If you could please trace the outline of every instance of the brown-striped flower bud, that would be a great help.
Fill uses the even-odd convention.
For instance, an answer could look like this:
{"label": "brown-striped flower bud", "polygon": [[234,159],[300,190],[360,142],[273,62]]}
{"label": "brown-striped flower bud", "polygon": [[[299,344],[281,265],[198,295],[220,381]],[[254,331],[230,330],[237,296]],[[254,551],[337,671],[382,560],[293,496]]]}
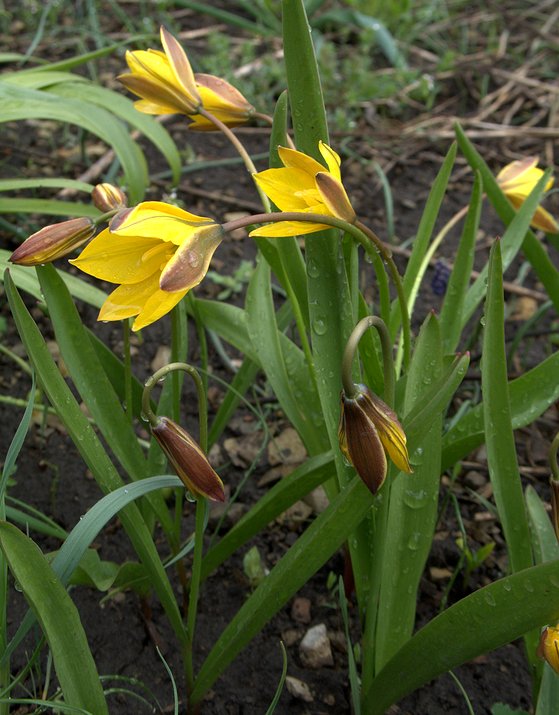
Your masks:
{"label": "brown-striped flower bud", "polygon": [[540,640],[537,651],[537,654],[540,658],[545,659],[552,669],[559,674],[559,629],[556,627],[546,627],[541,634]]}
{"label": "brown-striped flower bud", "polygon": [[159,417],[157,423],[151,429],[154,436],[181,480],[189,491],[195,496],[202,496],[215,501],[225,501],[223,484],[220,478],[211,466],[206,456],[200,447],[187,431],[173,421],[165,417]]}
{"label": "brown-striped flower bud", "polygon": [[370,491],[375,494],[384,482],[387,471],[386,453],[401,472],[412,473],[408,456],[405,433],[393,410],[380,399],[372,394],[365,385],[356,385],[356,392],[350,398],[342,391],[342,405],[338,436],[340,447],[345,457],[353,466]]}
{"label": "brown-striped flower bud", "polygon": [[13,263],[26,266],[33,266],[51,262],[70,253],[75,249],[90,239],[95,234],[95,223],[89,218],[82,217],[50,225],[43,228],[26,239],[12,254],[9,260]]}
{"label": "brown-striped flower bud", "polygon": [[116,187],[109,183],[102,183],[95,186],[91,194],[92,202],[102,213],[106,213],[110,211],[122,209],[127,207],[127,199],[126,195],[120,188]]}

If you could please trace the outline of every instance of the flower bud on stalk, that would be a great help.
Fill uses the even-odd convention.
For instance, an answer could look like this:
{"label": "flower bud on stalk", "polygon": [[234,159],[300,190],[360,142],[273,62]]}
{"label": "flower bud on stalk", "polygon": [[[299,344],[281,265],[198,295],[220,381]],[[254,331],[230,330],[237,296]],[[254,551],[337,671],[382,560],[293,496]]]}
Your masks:
{"label": "flower bud on stalk", "polygon": [[386,453],[400,470],[408,473],[412,472],[408,457],[405,433],[394,412],[379,398],[373,395],[365,385],[356,385],[355,395],[349,396],[342,392],[342,406],[338,436],[341,451],[355,469],[370,491],[375,494],[384,482],[387,472]]}
{"label": "flower bud on stalk", "polygon": [[559,674],[559,629],[556,627],[546,627],[541,634],[540,640],[537,651],[538,657],[545,659],[552,669]]}
{"label": "flower bud on stalk", "polygon": [[92,192],[91,196],[93,204],[103,213],[107,213],[115,210],[119,210],[127,207],[127,199],[126,195],[120,188],[116,187],[109,183],[102,183],[95,186]]}
{"label": "flower bud on stalk", "polygon": [[214,470],[200,447],[187,431],[167,417],[158,417],[156,423],[151,427],[151,431],[181,480],[189,491],[195,496],[202,496],[215,501],[224,502],[225,496],[222,481]]}
{"label": "flower bud on stalk", "polygon": [[25,266],[33,266],[51,262],[70,253],[75,249],[90,239],[95,233],[95,223],[89,218],[81,217],[50,225],[43,228],[26,239],[12,254],[9,260],[13,263]]}

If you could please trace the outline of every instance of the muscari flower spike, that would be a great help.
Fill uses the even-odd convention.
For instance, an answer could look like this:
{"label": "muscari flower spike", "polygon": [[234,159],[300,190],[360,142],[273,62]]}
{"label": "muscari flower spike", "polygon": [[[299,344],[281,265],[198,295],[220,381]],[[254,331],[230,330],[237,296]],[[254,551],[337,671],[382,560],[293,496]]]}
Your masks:
{"label": "muscari flower spike", "polygon": [[120,320],[136,316],[132,330],[138,330],[156,321],[177,305],[187,292],[200,283],[206,274],[212,257],[224,235],[221,226],[209,218],[198,216],[166,203],[153,201],[139,204],[116,215],[107,229],[103,230],[82,252],[79,257],[71,262],[81,270],[102,280],[120,284],[109,296],[101,308],[98,319],[105,321]]}
{"label": "muscari flower spike", "polygon": [[149,114],[170,114],[179,113],[187,115],[192,120],[191,129],[205,131],[216,130],[215,125],[206,117],[198,113],[202,107],[228,126],[233,127],[247,122],[255,112],[254,108],[237,89],[221,78],[206,74],[194,74],[187,56],[179,42],[162,26],[160,34],[164,52],[152,49],[126,52],[126,59],[130,72],[119,76],[119,80],[128,90],[142,98],[134,104],[137,110]]}
{"label": "muscari flower spike", "polygon": [[356,391],[349,397],[343,390],[341,397],[341,413],[338,434],[340,448],[346,459],[350,462],[370,491],[375,494],[383,484],[387,473],[387,454],[399,470],[408,473],[413,471],[410,466],[406,444],[406,435],[394,411],[385,403],[371,392],[366,385],[355,385]]}
{"label": "muscari flower spike", "polygon": [[[321,141],[319,145],[319,151],[325,162],[326,166],[300,151],[284,147],[278,147],[278,154],[285,167],[270,169],[254,174],[254,179],[262,190],[281,211],[321,214],[338,218],[353,224],[357,217],[341,181],[340,156],[330,147]],[[309,222],[281,221],[257,228],[250,233],[251,236],[277,237],[306,234],[329,228],[326,224]]]}
{"label": "muscari flower spike", "polygon": [[211,466],[206,456],[198,444],[185,429],[167,417],[158,417],[156,423],[151,428],[152,433],[179,477],[186,487],[195,497],[202,496],[214,501],[224,502],[225,496],[223,482]]}
{"label": "muscari flower spike", "polygon": [[[537,167],[539,157],[527,157],[508,164],[500,171],[496,178],[500,188],[513,206],[517,209],[522,205],[543,175],[543,171]],[[559,225],[550,213],[540,206],[538,206],[531,220],[531,224],[534,228],[539,229],[547,233],[559,233]],[[545,187],[546,192],[553,186],[554,180],[551,176]]]}

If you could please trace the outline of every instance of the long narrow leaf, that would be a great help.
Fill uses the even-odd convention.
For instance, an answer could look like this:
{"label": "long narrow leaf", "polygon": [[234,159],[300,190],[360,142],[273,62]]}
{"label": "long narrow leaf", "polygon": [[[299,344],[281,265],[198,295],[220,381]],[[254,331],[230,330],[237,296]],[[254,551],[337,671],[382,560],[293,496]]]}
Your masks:
{"label": "long narrow leaf", "polygon": [[14,576],[39,622],[51,649],[55,670],[67,704],[91,713],[102,715],[108,711],[99,676],[76,608],[63,586],[55,576],[47,561],[33,541],[12,525],[0,522],[0,545]]}
{"label": "long narrow leaf", "polygon": [[[514,218],[516,212],[506,199],[498,185],[493,174],[481,156],[468,139],[460,126],[456,125],[455,129],[458,143],[462,152],[473,169],[479,171],[482,177],[483,185],[488,197],[498,214],[505,224],[509,225]],[[554,304],[555,308],[559,311],[559,272],[551,260],[543,244],[536,237],[532,231],[528,230],[523,241],[522,250],[526,258],[531,264]]]}
{"label": "long narrow leaf", "polygon": [[416,633],[394,656],[373,681],[371,688],[363,696],[363,711],[370,715],[383,715],[389,706],[425,683],[463,663],[514,640],[531,629],[559,620],[559,562],[555,561],[521,571],[478,590],[449,608]]}
{"label": "long narrow leaf", "polygon": [[[51,404],[56,405],[58,413],[68,433],[103,492],[107,493],[125,485],[124,484],[60,373],[49,352],[41,333],[27,310],[8,273],[4,277],[6,293],[19,333],[42,386]],[[181,618],[173,592],[150,534],[146,527],[139,511],[135,505],[129,505],[121,514],[122,523],[139,557],[149,574],[151,582],[159,597],[171,624],[180,640],[184,639],[184,630]]]}
{"label": "long narrow leaf", "polygon": [[291,505],[308,494],[313,489],[331,477],[334,470],[332,455],[328,453],[308,459],[305,463],[275,485],[258,502],[213,548],[208,551],[204,558],[202,570],[202,578],[206,577],[237,549],[258,533]]}
{"label": "long narrow leaf", "polygon": [[[557,378],[559,371],[559,352],[555,352],[530,371],[509,383],[509,393],[512,428],[517,429],[532,422],[559,399],[559,382]],[[443,470],[451,467],[459,460],[464,458],[484,442],[484,423],[483,406],[481,402],[463,416],[443,437]]]}

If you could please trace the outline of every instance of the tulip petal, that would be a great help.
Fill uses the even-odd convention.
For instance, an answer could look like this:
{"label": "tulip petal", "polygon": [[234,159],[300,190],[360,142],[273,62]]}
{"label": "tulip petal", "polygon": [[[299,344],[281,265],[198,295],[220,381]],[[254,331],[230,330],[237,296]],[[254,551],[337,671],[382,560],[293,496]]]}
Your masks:
{"label": "tulip petal", "polygon": [[279,157],[286,168],[297,169],[306,174],[312,179],[317,173],[325,170],[325,166],[320,163],[313,158],[301,152],[294,149],[279,146],[278,151]]}
{"label": "tulip petal", "polygon": [[298,194],[308,190],[316,190],[315,178],[304,171],[296,168],[273,168],[252,175],[256,182],[264,192],[281,211],[302,211],[308,207],[308,202]]}
{"label": "tulip petal", "polygon": [[165,291],[188,291],[200,283],[206,275],[211,260],[215,251],[223,239],[223,230],[218,224],[208,228],[199,229],[195,235],[181,245],[162,271],[159,284],[161,289]]}
{"label": "tulip petal", "polygon": [[197,90],[194,75],[190,63],[184,50],[178,41],[162,26],[160,29],[160,34],[161,42],[173,73],[175,81],[184,91],[191,98],[194,108],[200,106],[201,100]]}
{"label": "tulip petal", "polygon": [[329,146],[320,140],[319,145],[319,150],[327,165],[330,173],[339,181],[341,180],[341,175],[340,171],[341,161],[340,156]]}
{"label": "tulip petal", "polygon": [[[554,234],[559,232],[559,225],[551,214],[542,207],[538,206],[531,220],[530,225],[545,232]],[[505,195],[511,203],[517,210],[521,207],[525,200],[525,196],[508,192]]]}
{"label": "tulip petal", "polygon": [[262,226],[252,230],[248,236],[275,237],[279,238],[291,236],[304,235],[327,229],[332,227],[327,225],[310,222],[279,221]]}
{"label": "tulip petal", "polygon": [[[162,241],[155,242],[151,239],[132,237],[117,237],[106,228],[85,247],[78,258],[74,259],[70,262],[84,272],[97,278],[115,283],[136,283],[148,277],[160,268],[161,262],[166,262],[172,254],[173,247]],[[153,252],[154,245],[157,250]]]}
{"label": "tulip petal", "polygon": [[140,204],[132,210],[118,228],[111,231],[119,236],[134,236],[168,241],[180,246],[186,238],[194,233],[205,224],[216,225],[212,219],[195,215],[177,207],[163,202],[149,201]]}

